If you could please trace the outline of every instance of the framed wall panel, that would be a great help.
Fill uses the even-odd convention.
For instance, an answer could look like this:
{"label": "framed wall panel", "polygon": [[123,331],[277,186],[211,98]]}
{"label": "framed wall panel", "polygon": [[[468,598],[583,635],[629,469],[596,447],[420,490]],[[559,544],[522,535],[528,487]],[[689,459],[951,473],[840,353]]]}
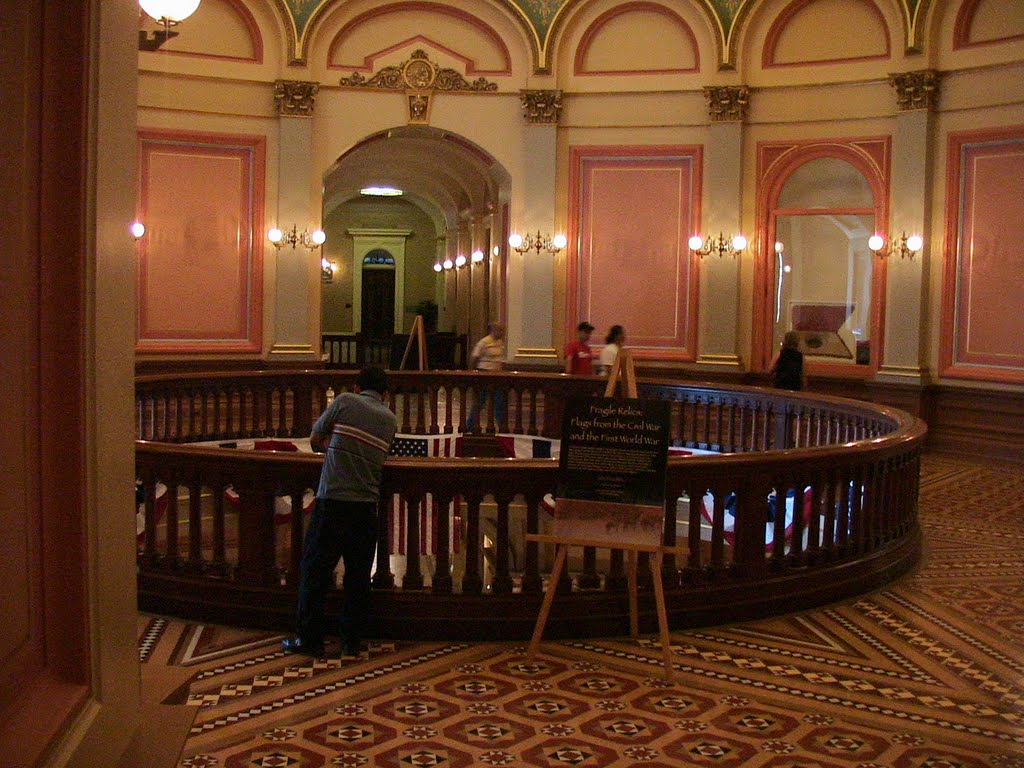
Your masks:
{"label": "framed wall panel", "polygon": [[260,353],[262,341],[262,283],[265,141],[264,137],[149,131],[139,131],[140,202],[139,219],[146,225],[146,234],[138,241],[137,351],[163,353]]}
{"label": "framed wall panel", "polygon": [[625,325],[628,343],[638,357],[691,361],[696,359],[698,272],[687,242],[699,219],[699,191],[701,187],[701,148],[692,146],[622,147],[573,147],[571,163],[571,220],[568,286],[570,305],[567,315],[567,338],[573,338],[578,321],[587,320],[596,327],[594,340],[599,346],[607,329],[614,324]]}
{"label": "framed wall panel", "polygon": [[1024,293],[1020,282],[1024,271],[1024,253],[1020,245],[1024,238],[1024,198],[1020,193],[1020,181],[1024,176],[1024,127],[956,133],[949,138],[945,268],[942,313],[942,339],[940,359],[943,376],[1000,381],[1024,381],[1024,315],[1019,311]]}

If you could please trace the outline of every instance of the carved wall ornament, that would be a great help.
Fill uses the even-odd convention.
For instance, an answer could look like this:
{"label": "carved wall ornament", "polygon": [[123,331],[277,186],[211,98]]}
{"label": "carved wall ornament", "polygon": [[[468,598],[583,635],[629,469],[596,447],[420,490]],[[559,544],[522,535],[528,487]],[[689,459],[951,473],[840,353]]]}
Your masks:
{"label": "carved wall ornament", "polygon": [[276,80],[274,86],[274,94],[276,110],[279,115],[309,117],[313,115],[315,99],[320,84],[313,82],[281,80]]}
{"label": "carved wall ornament", "polygon": [[710,86],[702,88],[709,105],[709,116],[712,122],[741,122],[745,119],[747,106],[749,102],[750,90],[748,86]]}
{"label": "carved wall ornament", "polygon": [[412,93],[408,94],[409,117],[408,122],[411,124],[424,124],[428,123],[428,119],[430,102],[430,93]]}
{"label": "carved wall ornament", "polygon": [[924,110],[931,110],[937,106],[939,94],[940,74],[937,70],[920,70],[911,72],[889,74],[889,81],[896,91],[897,97],[897,107],[899,111]]}
{"label": "carved wall ornament", "polygon": [[527,122],[533,124],[557,124],[559,119],[562,106],[562,90],[521,90],[521,102]]}
{"label": "carved wall ornament", "polygon": [[368,78],[357,72],[340,80],[342,86],[396,90],[462,92],[491,92],[497,90],[497,84],[481,77],[471,82],[453,69],[439,67],[429,59],[425,51],[417,49],[410,58],[400,64],[385,67]]}

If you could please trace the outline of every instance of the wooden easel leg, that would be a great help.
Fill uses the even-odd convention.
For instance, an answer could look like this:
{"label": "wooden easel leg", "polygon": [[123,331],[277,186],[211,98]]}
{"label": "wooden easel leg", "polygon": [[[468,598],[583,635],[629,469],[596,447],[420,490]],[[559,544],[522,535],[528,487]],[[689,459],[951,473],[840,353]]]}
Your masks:
{"label": "wooden easel leg", "polygon": [[662,577],[662,570],[663,552],[657,551],[651,559],[650,564],[655,593],[656,606],[658,617],[661,644],[665,666],[666,678],[669,682],[673,682],[674,672],[672,660],[671,643],[668,625]]}
{"label": "wooden easel leg", "polygon": [[527,659],[532,659],[538,649],[546,623],[548,619],[562,571],[565,566],[569,546],[559,543],[549,581],[531,640],[527,652]]}
{"label": "wooden easel leg", "polygon": [[635,640],[639,638],[638,610],[638,580],[637,575],[638,559],[637,552],[634,548],[627,551],[627,578],[630,621],[630,637]]}

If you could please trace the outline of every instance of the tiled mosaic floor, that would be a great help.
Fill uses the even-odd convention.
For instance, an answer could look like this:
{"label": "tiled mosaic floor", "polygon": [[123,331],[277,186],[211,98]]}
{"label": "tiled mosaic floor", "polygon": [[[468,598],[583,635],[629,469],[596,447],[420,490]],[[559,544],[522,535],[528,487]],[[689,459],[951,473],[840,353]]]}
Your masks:
{"label": "tiled mosaic floor", "polygon": [[273,767],[363,766],[678,766],[852,768],[1024,768],[1024,475],[1019,468],[968,463],[930,455],[925,463],[921,501],[927,548],[921,569],[886,589],[830,607],[739,625],[672,633],[677,678],[673,686],[660,681],[661,654],[653,641],[606,640],[544,643],[541,656],[526,664],[521,647],[509,644],[381,643],[360,660],[311,660],[280,654],[277,635],[142,616],[139,629],[145,677],[173,690],[162,703],[197,707],[197,716],[179,766]]}

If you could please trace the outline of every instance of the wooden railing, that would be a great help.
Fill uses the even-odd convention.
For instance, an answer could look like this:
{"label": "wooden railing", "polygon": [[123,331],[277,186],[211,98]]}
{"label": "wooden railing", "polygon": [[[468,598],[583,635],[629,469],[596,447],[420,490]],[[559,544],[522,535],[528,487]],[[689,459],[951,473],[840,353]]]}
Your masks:
{"label": "wooden railing", "polygon": [[[906,413],[859,402],[743,387],[707,387],[644,379],[639,393],[671,402],[674,445],[723,451],[724,455],[673,457],[668,464],[664,545],[674,548],[663,565],[670,617],[675,626],[739,618],[805,606],[869,589],[912,565],[920,543],[916,518],[919,458],[925,427]],[[328,392],[350,388],[355,371],[288,372],[146,377],[137,380],[139,438],[135,455],[144,498],[145,529],[139,543],[140,601],[144,608],[200,618],[286,628],[293,614],[303,528],[303,494],[318,483],[321,458],[311,454],[266,453],[174,444],[189,441],[235,441],[249,437],[305,437]],[[389,459],[385,472],[375,584],[375,631],[381,636],[528,637],[543,590],[551,552],[525,535],[546,532],[551,518],[544,497],[557,491],[557,463],[543,460],[485,459]],[[603,381],[552,374],[452,373],[392,373],[389,403],[399,417],[400,431],[422,435],[461,431],[475,390],[504,387],[509,401],[507,424],[484,418],[483,428],[556,438],[566,398],[601,393]],[[548,626],[552,636],[618,633],[628,626],[621,550],[579,551]],[[393,526],[404,527],[404,556],[396,557]],[[423,538],[430,537],[430,554],[421,554]],[[644,625],[653,619],[647,604]]]}
{"label": "wooden railing", "polygon": [[[386,368],[398,367],[408,339],[407,335],[400,334],[377,338],[361,333],[323,333],[322,338],[322,351],[326,367],[335,369],[356,368],[372,364],[380,365]],[[466,368],[468,356],[466,335],[451,333],[428,333],[426,337],[428,364],[429,369],[449,369],[460,370]],[[415,360],[411,367],[418,367]]]}

